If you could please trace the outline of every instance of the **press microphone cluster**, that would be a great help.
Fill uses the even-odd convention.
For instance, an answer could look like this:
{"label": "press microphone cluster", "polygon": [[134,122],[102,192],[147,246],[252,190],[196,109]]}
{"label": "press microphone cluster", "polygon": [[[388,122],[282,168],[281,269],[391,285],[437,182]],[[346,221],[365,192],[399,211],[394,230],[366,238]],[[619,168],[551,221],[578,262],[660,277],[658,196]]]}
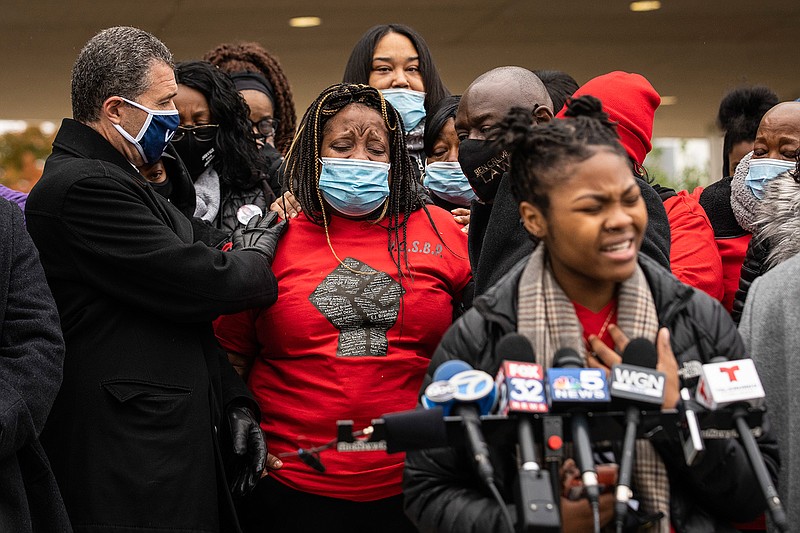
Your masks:
{"label": "press microphone cluster", "polygon": [[[561,485],[558,468],[563,457],[562,430],[568,428],[588,500],[598,502],[599,489],[592,448],[594,440],[617,440],[623,435],[615,506],[618,529],[624,518],[630,501],[636,437],[651,426],[640,428],[642,420],[656,423],[672,435],[685,433],[684,450],[689,467],[702,456],[705,448],[699,427],[725,429],[733,420],[765,496],[775,524],[785,531],[785,514],[746,418],[757,423],[763,407],[764,393],[752,360],[717,361],[704,365],[694,399],[684,387],[677,411],[661,412],[668,377],[655,369],[658,358],[654,344],[644,339],[633,339],[623,352],[621,364],[612,366],[610,382],[602,369],[585,367],[582,358],[572,349],[557,350],[549,371],[534,362],[536,358],[528,340],[514,332],[501,338],[494,353],[501,362],[495,378],[458,360],[447,361],[438,367],[420,402],[426,409],[388,414],[374,421],[376,439],[383,439],[387,452],[443,447],[465,443],[485,484],[494,486],[494,474],[483,430],[495,442],[504,442],[512,432],[518,445],[520,470],[516,491],[518,531],[559,531],[560,525],[558,506]],[[339,437],[347,452],[370,443],[346,438],[353,424],[340,425]],[[543,468],[535,444],[535,434],[541,434],[547,468]],[[624,412],[624,432],[617,429]]]}

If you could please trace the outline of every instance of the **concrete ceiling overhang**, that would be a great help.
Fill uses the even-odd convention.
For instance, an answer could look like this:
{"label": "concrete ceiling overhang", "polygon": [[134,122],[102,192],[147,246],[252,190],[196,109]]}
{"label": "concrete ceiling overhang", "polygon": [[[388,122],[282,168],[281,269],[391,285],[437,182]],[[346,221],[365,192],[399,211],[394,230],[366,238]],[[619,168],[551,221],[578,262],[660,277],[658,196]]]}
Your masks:
{"label": "concrete ceiling overhang", "polygon": [[[322,89],[339,80],[353,44],[370,25],[397,21],[414,27],[425,37],[447,85],[455,93],[461,93],[476,76],[495,66],[513,64],[535,69],[561,69],[571,74],[581,83],[604,72],[623,70],[644,74],[662,95],[677,96],[677,105],[663,106],[658,110],[654,133],[658,136],[698,137],[713,134],[718,102],[727,90],[741,84],[767,84],[785,100],[800,97],[797,54],[800,43],[800,2],[765,0],[662,0],[662,10],[645,13],[631,13],[625,0],[435,0],[311,1],[203,0],[72,1],[0,0],[0,119],[57,120],[70,114],[69,89],[70,69],[83,44],[100,29],[115,25],[134,25],[156,34],[172,51],[176,60],[195,59],[219,43],[254,39],[279,56],[293,89],[299,115]],[[288,18],[305,15],[320,16],[324,22],[318,28],[289,28]]]}

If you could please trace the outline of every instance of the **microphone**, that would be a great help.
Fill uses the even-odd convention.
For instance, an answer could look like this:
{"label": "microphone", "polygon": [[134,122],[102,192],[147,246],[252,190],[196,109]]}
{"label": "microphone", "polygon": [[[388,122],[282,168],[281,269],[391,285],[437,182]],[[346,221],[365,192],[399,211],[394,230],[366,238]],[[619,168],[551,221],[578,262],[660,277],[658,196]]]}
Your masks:
{"label": "microphone", "polygon": [[663,402],[665,381],[665,374],[655,370],[658,358],[655,345],[645,338],[636,338],[629,342],[622,355],[622,363],[612,366],[612,381],[610,387],[612,398],[621,398],[627,403],[625,422],[626,426],[619,469],[615,508],[617,531],[622,531],[628,509],[628,503],[632,497],[631,482],[636,436],[640,418],[640,409],[656,406],[659,410]]}
{"label": "microphone", "polygon": [[705,447],[696,411],[693,406],[693,402],[691,398],[691,394],[688,388],[684,387],[680,391],[680,395],[681,399],[678,403],[678,411],[683,414],[686,425],[686,431],[682,431],[684,438],[683,449],[685,461],[687,466],[694,466],[704,455],[705,451]]}
{"label": "microphone", "polygon": [[460,372],[473,369],[469,364],[461,360],[454,359],[446,361],[436,368],[432,377],[432,381],[426,388],[421,400],[422,405],[426,410],[438,406],[442,407],[444,416],[449,416],[454,402],[455,386],[449,382],[450,378]]}
{"label": "microphone", "polygon": [[[517,530],[524,533],[545,532],[560,533],[560,513],[554,497],[559,491],[553,487],[551,473],[546,470],[541,470],[536,455],[536,446],[530,413],[543,413],[549,410],[545,395],[543,367],[534,363],[535,355],[532,347],[527,338],[517,333],[510,333],[503,336],[498,342],[495,352],[502,362],[496,378],[496,383],[500,391],[500,403],[498,412],[503,415],[516,414],[518,422],[519,457],[521,465],[515,490],[516,509],[518,513]],[[558,466],[556,462],[556,480],[558,480]]]}
{"label": "microphone", "polygon": [[416,409],[382,415],[380,419],[383,423],[385,433],[386,449],[387,453],[392,453],[431,448],[447,447],[449,445],[442,406],[435,406],[429,409]]}
{"label": "microphone", "polygon": [[584,368],[582,359],[573,348],[560,348],[554,356],[553,367],[548,372],[548,383],[552,409],[572,411],[571,422],[572,436],[577,465],[581,472],[586,493],[595,513],[596,530],[599,514],[599,491],[597,474],[593,457],[589,427],[585,411],[595,405],[609,402],[609,394],[605,372],[600,369]]}
{"label": "microphone", "polygon": [[[497,396],[496,388],[492,377],[483,371],[475,370],[466,362],[458,360],[452,360],[444,363],[437,368],[433,375],[434,381],[427,387],[425,396],[431,405],[441,404],[445,416],[451,414],[461,417],[469,451],[475,460],[478,474],[487,486],[494,487],[494,471],[489,458],[489,451],[481,430],[480,415],[489,413],[494,406]],[[448,393],[442,396],[432,398],[427,394],[435,383],[434,392],[438,389],[447,389]],[[453,398],[444,400],[451,393]]]}
{"label": "microphone", "polygon": [[746,421],[747,407],[763,407],[765,394],[752,359],[744,359],[728,360],[723,357],[714,357],[711,363],[703,364],[695,398],[698,402],[708,408],[714,410],[732,406],[736,427],[767,504],[770,515],[776,526],[782,531],[788,531],[785,511],[777,491],[769,475],[762,455]]}

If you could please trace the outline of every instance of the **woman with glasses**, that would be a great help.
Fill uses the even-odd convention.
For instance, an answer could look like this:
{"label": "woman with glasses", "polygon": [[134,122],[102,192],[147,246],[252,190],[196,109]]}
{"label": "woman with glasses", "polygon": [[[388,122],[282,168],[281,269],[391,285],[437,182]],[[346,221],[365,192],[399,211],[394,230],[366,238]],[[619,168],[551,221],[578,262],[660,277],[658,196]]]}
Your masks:
{"label": "woman with glasses", "polygon": [[272,189],[276,196],[281,196],[281,184],[278,170],[294,136],[296,125],[296,115],[292,91],[278,59],[256,42],[222,43],[203,58],[230,75],[236,87],[249,107],[249,118],[261,152],[266,160],[264,169]]}
{"label": "woman with glasses", "polygon": [[174,100],[180,116],[180,124],[171,142],[186,166],[194,182],[197,202],[194,215],[216,228],[229,232],[247,223],[252,216],[263,214],[274,196],[263,172],[264,158],[255,142],[247,105],[228,76],[206,61],[192,61],[177,64],[175,71],[179,89]]}

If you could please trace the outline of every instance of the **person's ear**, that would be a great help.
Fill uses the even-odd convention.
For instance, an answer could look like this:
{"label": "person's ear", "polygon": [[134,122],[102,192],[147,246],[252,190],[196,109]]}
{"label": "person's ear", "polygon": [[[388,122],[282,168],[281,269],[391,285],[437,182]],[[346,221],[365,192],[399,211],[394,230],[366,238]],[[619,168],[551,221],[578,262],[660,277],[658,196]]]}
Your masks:
{"label": "person's ear", "polygon": [[540,208],[527,201],[522,201],[519,206],[519,211],[523,225],[527,232],[538,239],[543,239],[547,234],[547,222],[543,212]]}
{"label": "person's ear", "polygon": [[541,105],[535,108],[533,112],[533,120],[535,124],[543,124],[549,122],[553,119],[554,115],[552,110],[549,106]]}
{"label": "person's ear", "polygon": [[101,116],[104,117],[111,122],[115,124],[121,124],[120,108],[126,104],[120,97],[113,96],[106,99],[103,103],[101,109]]}

